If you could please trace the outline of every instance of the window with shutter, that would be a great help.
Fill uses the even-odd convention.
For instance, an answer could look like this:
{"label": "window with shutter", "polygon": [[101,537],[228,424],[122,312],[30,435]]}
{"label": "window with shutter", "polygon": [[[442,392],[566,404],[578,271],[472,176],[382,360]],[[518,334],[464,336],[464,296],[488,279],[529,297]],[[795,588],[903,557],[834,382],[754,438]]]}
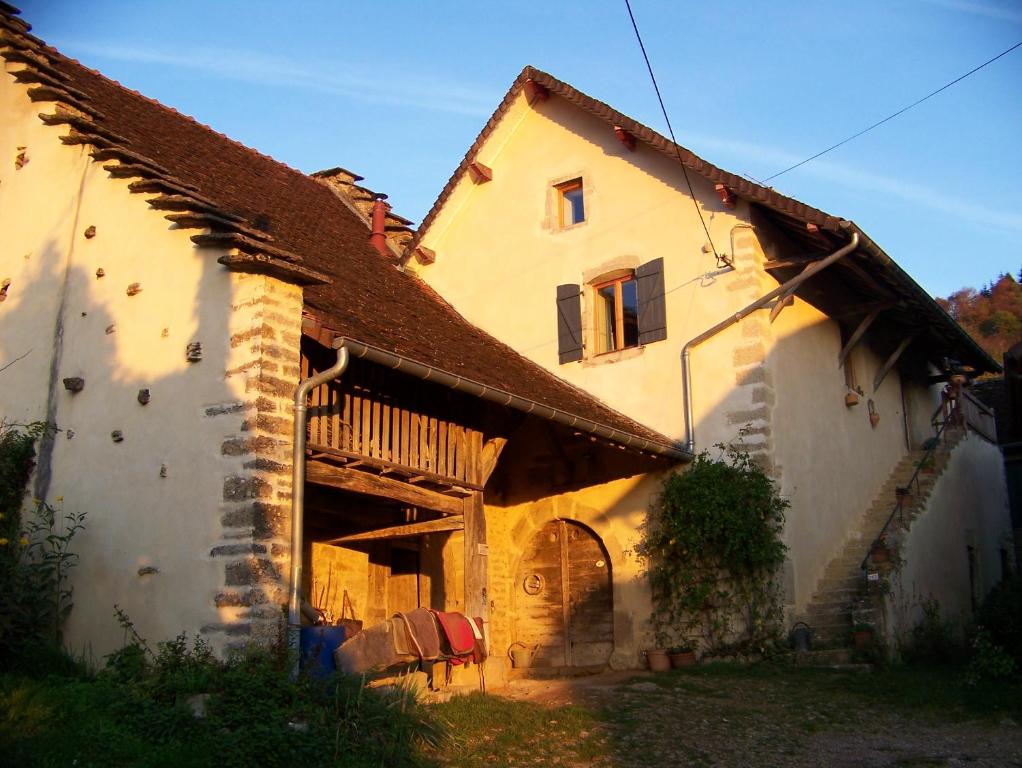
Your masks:
{"label": "window with shutter", "polygon": [[579,360],[583,358],[583,342],[581,304],[581,287],[577,284],[557,285],[556,301],[559,362],[562,364]]}
{"label": "window with shutter", "polygon": [[663,259],[659,258],[639,266],[635,271],[635,280],[637,288],[638,320],[638,344],[643,345],[666,339],[667,335],[666,320],[666,304],[663,271]]}

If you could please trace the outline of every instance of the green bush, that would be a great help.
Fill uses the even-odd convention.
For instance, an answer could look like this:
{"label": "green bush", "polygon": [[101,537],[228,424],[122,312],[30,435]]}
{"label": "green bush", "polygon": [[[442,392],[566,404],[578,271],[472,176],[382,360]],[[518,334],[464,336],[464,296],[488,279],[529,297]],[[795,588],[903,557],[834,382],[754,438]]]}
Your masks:
{"label": "green bush", "polygon": [[976,616],[976,622],[988,632],[991,642],[1003,648],[1015,661],[1018,666],[1022,669],[1022,576],[1015,575],[1003,580],[991,590],[981,605]]}
{"label": "green bush", "polygon": [[973,654],[966,669],[966,681],[973,685],[985,679],[992,680],[1001,680],[1012,676],[1016,670],[1016,663],[1013,657],[991,639],[990,634],[981,627],[976,633],[972,643]]}
{"label": "green bush", "polygon": [[52,675],[39,679],[0,677],[0,752],[11,765],[156,766],[227,768],[315,766],[420,766],[423,746],[441,744],[446,733],[407,689],[380,691],[367,689],[360,678],[337,676],[326,681],[302,677],[292,679],[288,654],[258,649],[220,661],[200,639],[189,643],[184,634],[151,650],[121,611],[117,613],[132,642],[107,658],[106,666],[97,673],[62,678]]}
{"label": "green bush", "polygon": [[780,497],[774,482],[741,446],[718,446],[722,455],[714,459],[703,451],[685,471],[667,477],[659,503],[650,514],[638,551],[646,563],[654,604],[652,621],[658,644],[666,646],[701,635],[707,648],[743,646],[746,650],[761,650],[776,634],[780,607],[773,577],[785,558],[786,548],[781,539],[787,500]]}
{"label": "green bush", "polygon": [[952,621],[941,616],[939,603],[932,598],[922,602],[923,617],[913,627],[901,646],[901,656],[904,661],[914,664],[941,665],[960,663],[966,657],[966,650]]}
{"label": "green bush", "polygon": [[16,426],[0,422],[0,666],[24,668],[39,664],[46,665],[59,655],[62,628],[72,605],[68,574],[78,558],[70,549],[71,541],[82,526],[84,514],[60,511],[42,500],[37,500],[23,513],[25,487],[34,467],[35,443],[49,428],[43,424]]}

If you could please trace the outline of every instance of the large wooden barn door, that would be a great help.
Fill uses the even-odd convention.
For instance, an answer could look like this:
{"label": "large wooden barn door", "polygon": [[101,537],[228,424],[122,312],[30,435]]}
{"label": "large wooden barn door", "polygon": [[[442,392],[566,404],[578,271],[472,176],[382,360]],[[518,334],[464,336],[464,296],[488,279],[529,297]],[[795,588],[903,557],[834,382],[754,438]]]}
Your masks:
{"label": "large wooden barn door", "polygon": [[515,621],[516,639],[529,647],[538,646],[532,665],[544,667],[585,666],[607,663],[613,649],[612,590],[609,562],[602,544],[593,533],[579,525],[565,521],[551,521],[536,533],[524,552],[515,576]]}

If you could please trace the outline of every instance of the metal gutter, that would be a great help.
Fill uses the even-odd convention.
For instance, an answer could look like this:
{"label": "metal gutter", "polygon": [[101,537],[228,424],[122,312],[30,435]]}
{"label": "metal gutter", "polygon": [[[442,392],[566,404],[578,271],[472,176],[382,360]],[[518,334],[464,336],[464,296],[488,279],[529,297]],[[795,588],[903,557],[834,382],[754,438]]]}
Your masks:
{"label": "metal gutter", "polygon": [[434,382],[454,390],[464,392],[490,402],[509,407],[524,413],[536,415],[579,430],[638,450],[645,451],[680,461],[689,461],[694,457],[676,444],[655,442],[567,412],[481,383],[348,338],[338,338],[333,345],[336,349],[344,348],[354,357],[396,370],[426,381]]}
{"label": "metal gutter", "polygon": [[[741,321],[744,317],[761,308],[777,297],[796,289],[803,283],[824,269],[856,250],[861,240],[858,231],[853,231],[849,243],[821,260],[814,263],[798,275],[779,286],[732,315],[726,318],[690,340],[682,348],[681,357],[685,419],[686,451],[691,455],[695,450],[695,442],[693,420],[691,368],[690,363],[690,350],[729,327]],[[846,222],[842,222],[842,226],[846,228],[852,226]]]}
{"label": "metal gutter", "polygon": [[336,362],[329,368],[299,383],[294,395],[294,420],[292,472],[291,558],[288,611],[289,641],[293,650],[299,650],[301,615],[300,587],[302,580],[303,558],[304,494],[307,432],[306,427],[307,401],[311,389],[341,377],[352,357],[361,359],[498,404],[554,421],[561,424],[638,450],[645,451],[679,461],[692,461],[692,454],[672,444],[654,442],[578,416],[442,370],[349,338],[339,337],[331,344],[337,352]]}

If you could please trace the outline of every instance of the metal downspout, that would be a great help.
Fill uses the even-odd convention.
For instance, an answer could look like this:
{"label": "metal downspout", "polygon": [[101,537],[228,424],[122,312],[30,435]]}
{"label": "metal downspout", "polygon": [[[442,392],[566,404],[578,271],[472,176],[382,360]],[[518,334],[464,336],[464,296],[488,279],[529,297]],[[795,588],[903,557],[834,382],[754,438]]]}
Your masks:
{"label": "metal downspout", "polygon": [[534,414],[629,447],[680,461],[690,461],[692,456],[678,446],[655,442],[622,432],[616,429],[486,385],[348,338],[340,337],[332,343],[338,358],[333,366],[299,383],[294,396],[294,414],[291,534],[291,563],[288,608],[289,641],[295,652],[299,648],[302,604],[300,593],[302,577],[305,475],[307,431],[306,425],[307,399],[311,389],[342,376],[352,356],[428,381],[530,414]]}
{"label": "metal downspout", "polygon": [[[858,232],[853,232],[849,243],[811,266],[801,273],[705,331],[688,341],[682,348],[681,357],[685,419],[686,451],[691,455],[695,450],[693,418],[690,350],[729,327],[784,293],[796,289],[803,283],[821,271],[855,250],[859,244],[860,238]],[[848,228],[848,223],[842,222],[842,226]]]}
{"label": "metal downspout", "polygon": [[300,593],[302,578],[304,544],[303,539],[305,480],[305,452],[307,437],[306,415],[308,394],[314,388],[341,376],[349,363],[349,352],[344,346],[338,346],[336,360],[333,366],[299,383],[294,396],[294,422],[292,468],[291,561],[288,610],[289,643],[296,654],[299,648],[301,620],[301,600]]}

